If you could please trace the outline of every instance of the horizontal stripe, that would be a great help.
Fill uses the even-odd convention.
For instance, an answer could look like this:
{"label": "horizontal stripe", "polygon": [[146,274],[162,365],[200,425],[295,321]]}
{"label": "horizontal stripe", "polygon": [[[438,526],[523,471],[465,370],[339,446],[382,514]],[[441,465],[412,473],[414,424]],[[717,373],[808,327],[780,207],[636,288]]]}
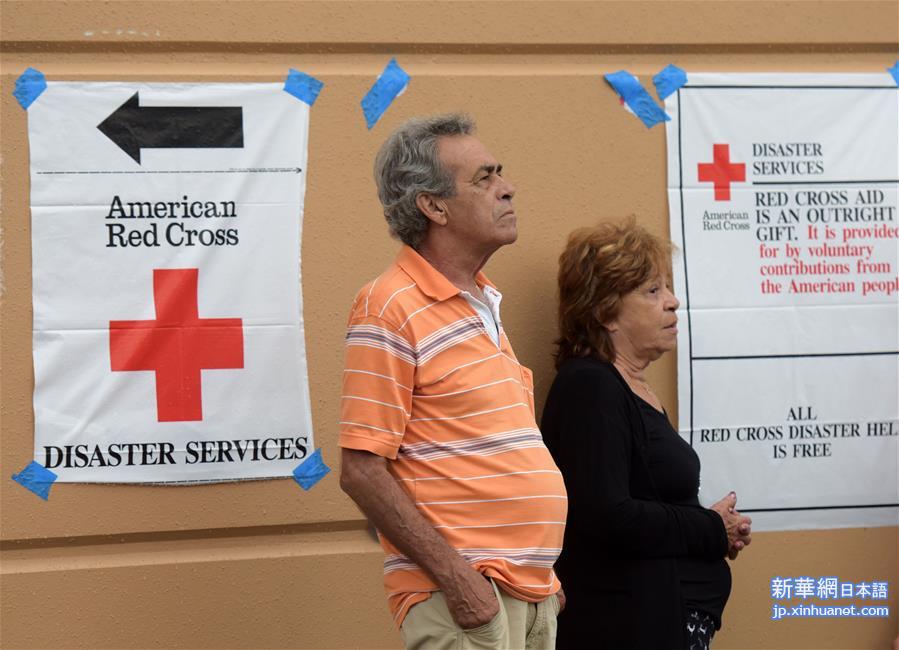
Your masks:
{"label": "horizontal stripe", "polygon": [[370,429],[392,434],[396,436],[402,437],[404,433],[397,432],[390,430],[374,426],[356,422],[350,421],[339,421],[338,424],[342,425],[346,425],[357,426]]}
{"label": "horizontal stripe", "polygon": [[387,597],[390,598],[401,594],[407,597],[412,596],[423,593],[432,593],[440,590],[436,588],[428,590],[418,591],[409,592],[408,590],[398,591],[392,591],[387,593]]}
{"label": "horizontal stripe", "polygon": [[[522,549],[456,549],[459,554],[470,564],[480,563],[491,560],[498,560],[518,566],[523,566],[543,568],[551,568],[562,550],[558,548],[524,548]],[[405,570],[421,570],[419,566],[403,555],[390,554],[385,557],[384,564],[384,573]]]}
{"label": "horizontal stripe", "polygon": [[457,416],[444,417],[420,418],[410,419],[410,422],[441,421],[464,419],[497,412],[520,406],[523,406],[530,409],[530,404],[519,402],[509,405]]}
{"label": "horizontal stripe", "polygon": [[516,475],[540,474],[543,473],[562,476],[560,472],[556,470],[531,470],[529,471],[509,472],[505,473],[484,475],[467,477],[449,476],[419,477],[421,478],[403,478],[398,480],[403,481],[411,481],[415,482],[420,481],[448,480],[459,481],[479,480],[493,478],[499,478]]}
{"label": "horizontal stripe", "polygon": [[509,554],[514,555],[524,553],[535,552],[560,553],[562,549],[555,547],[472,547],[470,548],[463,548],[458,550],[467,554],[472,553],[476,554],[490,552],[488,553]]}
{"label": "horizontal stripe", "polygon": [[344,372],[349,373],[363,374],[378,377],[390,381],[399,387],[407,391],[413,391],[410,387],[404,385],[398,382],[392,377],[385,375],[369,371],[364,370],[350,369],[345,369]]}
{"label": "horizontal stripe", "polygon": [[400,602],[394,615],[394,622],[399,626],[399,619],[400,615],[404,613],[406,605],[409,599],[410,599],[417,594],[414,592],[408,592],[405,596]]}
{"label": "horizontal stripe", "polygon": [[415,360],[414,355],[392,342],[382,337],[375,335],[364,335],[356,334],[352,338],[347,340],[346,345],[349,347],[354,346],[358,346],[381,350],[386,352],[406,363],[410,365],[415,365]]}
{"label": "horizontal stripe", "polygon": [[538,589],[550,589],[555,584],[555,580],[553,580],[548,583],[544,584],[522,584],[516,586],[522,587]]}
{"label": "horizontal stripe", "polygon": [[533,525],[552,525],[563,526],[567,523],[564,521],[530,521],[526,522],[520,522],[496,524],[461,525],[457,526],[441,525],[434,526],[435,529],[473,529],[494,528],[513,527]]}
{"label": "horizontal stripe", "polygon": [[513,383],[517,384],[523,388],[526,388],[521,382],[513,378],[509,378],[505,379],[499,380],[470,388],[446,393],[435,394],[429,395],[415,394],[415,399],[427,399],[444,397],[464,394],[481,389],[494,386],[505,383]]}
{"label": "horizontal stripe", "polygon": [[465,368],[485,362],[501,356],[508,356],[501,352],[498,352],[489,356],[462,364],[449,370],[439,377],[431,382],[421,385],[426,386],[436,384],[443,380],[451,374]]}
{"label": "horizontal stripe", "polygon": [[480,503],[502,502],[509,501],[516,501],[534,499],[550,499],[548,498],[567,500],[567,495],[532,495],[528,496],[521,496],[491,499],[471,500],[445,501],[419,502],[415,502],[415,505],[423,505],[427,506],[434,505],[450,505],[457,504]]}
{"label": "horizontal stripe", "polygon": [[526,428],[495,434],[447,442],[427,441],[400,446],[399,455],[407,459],[427,461],[454,456],[479,455],[488,456],[515,450],[536,447],[545,447],[538,430],[531,428]]}
{"label": "horizontal stripe", "polygon": [[410,314],[403,322],[398,328],[399,331],[402,331],[412,318],[422,312],[438,304],[438,302],[433,302],[417,309]]}
{"label": "horizontal stripe", "polygon": [[459,318],[444,325],[427,335],[423,337],[418,341],[417,346],[420,349],[425,349],[429,346],[439,342],[457,331],[463,330],[472,325],[476,324],[481,321],[478,316],[466,316],[468,317]]}
{"label": "horizontal stripe", "polygon": [[482,334],[483,326],[479,317],[475,316],[458,321],[438,330],[420,341],[415,350],[419,365],[425,364],[435,356],[466,340]]}
{"label": "horizontal stripe", "polygon": [[384,312],[387,308],[392,300],[399,294],[407,290],[416,286],[415,283],[411,283],[411,284],[396,290],[390,296],[384,304],[380,311],[378,315],[379,318],[382,317]]}
{"label": "horizontal stripe", "polygon": [[[464,559],[470,564],[481,563],[494,560],[502,561],[517,566],[536,568],[551,568],[554,564],[558,557],[558,552],[551,555],[525,555],[514,557],[490,555],[478,555],[478,556],[462,554]],[[420,567],[410,561],[398,561],[384,562],[384,573],[387,574],[396,571],[421,571]]]}
{"label": "horizontal stripe", "polygon": [[340,399],[358,400],[376,404],[400,410],[409,417],[410,413],[405,410],[405,408],[400,405],[392,404],[375,400],[374,399],[356,396],[347,395],[343,395]]}
{"label": "horizontal stripe", "polygon": [[358,345],[384,350],[406,362],[414,365],[416,361],[416,353],[412,346],[403,338],[386,329],[372,325],[353,325],[348,328],[346,336],[346,342],[347,346]]}

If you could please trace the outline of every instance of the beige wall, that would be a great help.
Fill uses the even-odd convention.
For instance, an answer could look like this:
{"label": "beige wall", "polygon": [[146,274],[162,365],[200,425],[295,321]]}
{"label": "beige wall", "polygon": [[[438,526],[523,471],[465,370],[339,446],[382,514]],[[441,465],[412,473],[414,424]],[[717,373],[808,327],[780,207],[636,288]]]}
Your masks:
{"label": "beige wall", "polygon": [[[387,237],[370,176],[370,160],[390,128],[409,116],[461,108],[477,116],[481,134],[519,188],[520,242],[496,255],[487,270],[505,293],[504,322],[521,359],[535,370],[539,407],[551,381],[555,261],[566,235],[574,227],[635,212],[652,231],[667,234],[664,128],[647,129],[621,108],[600,75],[626,67],[648,85],[653,74],[672,61],[688,71],[883,71],[899,53],[899,2],[778,2],[644,1],[597,2],[183,1],[60,2],[7,0],[1,3],[3,48],[0,93],[2,132],[2,455],[0,466],[2,561],[2,647],[182,647],[186,648],[335,647],[399,647],[382,598],[380,554],[355,506],[340,492],[335,471],[307,494],[289,480],[188,487],[56,485],[46,504],[8,479],[31,459],[33,438],[30,244],[26,115],[11,97],[15,78],[29,65],[53,80],[280,81],[291,66],[313,75],[327,84],[312,111],[302,259],[307,342],[315,435],[328,463],[337,468],[336,427],[345,316],[355,290],[392,260],[397,246]],[[898,631],[895,612],[891,620],[770,621],[768,582],[773,575],[836,575],[845,580],[890,579],[892,610],[897,610],[897,528],[757,534],[751,548],[734,564],[734,590],[716,648],[885,648]],[[409,89],[370,132],[365,128],[358,102],[392,54],[413,77]],[[671,354],[652,368],[651,378],[670,411],[675,412],[675,366]]]}

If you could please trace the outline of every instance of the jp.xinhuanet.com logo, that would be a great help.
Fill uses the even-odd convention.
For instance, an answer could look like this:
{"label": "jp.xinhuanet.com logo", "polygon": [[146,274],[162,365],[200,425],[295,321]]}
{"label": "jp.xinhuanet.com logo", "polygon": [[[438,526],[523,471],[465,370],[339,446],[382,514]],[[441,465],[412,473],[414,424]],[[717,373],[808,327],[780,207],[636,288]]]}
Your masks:
{"label": "jp.xinhuanet.com logo", "polygon": [[[864,601],[886,601],[889,595],[889,585],[887,581],[876,580],[856,582],[843,581],[833,575],[814,578],[809,576],[795,577],[777,577],[770,579],[770,594],[775,601],[772,605],[772,620],[780,620],[793,617],[889,617],[889,607],[875,602],[868,605],[849,602],[840,603],[835,601],[859,600]],[[795,599],[804,601],[796,604],[782,602]]]}

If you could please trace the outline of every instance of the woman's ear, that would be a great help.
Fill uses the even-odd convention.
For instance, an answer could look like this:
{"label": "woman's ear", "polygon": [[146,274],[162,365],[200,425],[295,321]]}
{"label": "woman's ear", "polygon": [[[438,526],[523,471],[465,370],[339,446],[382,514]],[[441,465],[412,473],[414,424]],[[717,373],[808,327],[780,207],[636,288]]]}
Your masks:
{"label": "woman's ear", "polygon": [[428,193],[421,193],[416,196],[416,204],[420,211],[431,221],[439,225],[443,226],[447,224],[446,208],[443,200]]}
{"label": "woman's ear", "polygon": [[616,332],[619,328],[618,324],[617,319],[608,320],[603,320],[599,307],[595,307],[594,310],[594,317],[602,326],[605,329],[610,333]]}

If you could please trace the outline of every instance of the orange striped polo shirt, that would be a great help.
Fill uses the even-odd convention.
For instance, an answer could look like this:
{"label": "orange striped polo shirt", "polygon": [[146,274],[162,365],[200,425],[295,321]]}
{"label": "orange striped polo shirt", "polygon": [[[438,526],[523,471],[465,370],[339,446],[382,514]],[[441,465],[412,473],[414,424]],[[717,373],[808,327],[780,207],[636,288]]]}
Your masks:
{"label": "orange striped polo shirt", "polygon": [[[535,421],[532,372],[519,363],[502,328],[497,346],[478,315],[456,287],[410,247],[404,246],[393,265],[358,293],[348,321],[339,446],[367,451],[389,458],[388,468],[427,520],[477,570],[494,579],[503,590],[522,601],[539,602],[561,587],[552,568],[561,549],[568,502],[562,477],[544,444]],[[386,593],[397,626],[414,604],[425,600],[438,588],[422,570],[382,536]],[[481,273],[477,283],[493,286]]]}

